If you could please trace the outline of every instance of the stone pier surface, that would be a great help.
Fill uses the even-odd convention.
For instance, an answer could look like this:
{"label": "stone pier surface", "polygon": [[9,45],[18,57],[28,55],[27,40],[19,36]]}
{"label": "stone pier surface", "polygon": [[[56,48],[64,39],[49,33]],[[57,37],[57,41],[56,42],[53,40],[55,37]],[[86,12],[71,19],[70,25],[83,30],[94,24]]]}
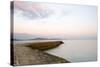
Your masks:
{"label": "stone pier surface", "polygon": [[[59,46],[57,45],[62,44],[60,42],[62,41],[55,41],[53,42],[42,42],[44,43],[40,42],[39,42],[38,46],[36,46],[36,49],[33,42],[33,45],[32,43],[27,45],[28,44],[23,45],[25,44],[20,45],[22,44],[19,45],[19,44],[14,45],[14,66],[25,65],[29,65],[44,64],[48,64],[63,63],[68,63],[70,62],[60,57],[49,54],[41,50],[48,50],[46,49],[48,48],[44,48],[45,47],[50,46],[48,49],[53,48]],[[42,46],[43,49],[38,49],[41,47],[38,47],[39,45],[43,45]],[[53,43],[50,45],[51,44],[48,45],[47,43]],[[57,44],[55,47],[54,43]],[[37,45],[36,43],[34,44]],[[34,45],[34,49],[33,47]],[[43,46],[44,44],[44,47]],[[52,45],[52,47],[51,46]]]}

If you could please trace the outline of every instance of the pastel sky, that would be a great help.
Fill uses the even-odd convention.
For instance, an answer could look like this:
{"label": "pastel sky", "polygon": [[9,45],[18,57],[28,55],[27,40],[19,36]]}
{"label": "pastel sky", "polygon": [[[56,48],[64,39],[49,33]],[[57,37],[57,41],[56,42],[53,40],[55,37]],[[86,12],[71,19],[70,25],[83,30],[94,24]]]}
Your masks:
{"label": "pastel sky", "polygon": [[63,4],[47,3],[32,2],[26,1],[27,2],[23,1],[15,1],[14,4],[14,33],[27,34],[33,35],[48,36],[59,37],[64,38],[75,39],[79,38],[80,39],[84,38],[86,39],[90,38],[88,39],[96,39],[97,37],[97,7],[95,6],[76,5],[67,4]]}

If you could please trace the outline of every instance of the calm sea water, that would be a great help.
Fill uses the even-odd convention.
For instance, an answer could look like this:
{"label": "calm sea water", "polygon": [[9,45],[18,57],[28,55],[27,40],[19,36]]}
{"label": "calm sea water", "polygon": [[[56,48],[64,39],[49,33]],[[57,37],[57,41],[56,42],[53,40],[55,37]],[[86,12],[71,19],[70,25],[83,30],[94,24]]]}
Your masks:
{"label": "calm sea water", "polygon": [[[56,48],[46,51],[45,52],[58,56],[65,58],[65,59],[70,61],[73,62],[79,62],[92,61],[96,61],[97,59],[97,40],[61,40],[65,43]],[[51,40],[35,40],[33,41],[15,41],[14,44],[23,43],[38,42],[40,42],[45,41],[43,42],[48,41],[53,41]]]}

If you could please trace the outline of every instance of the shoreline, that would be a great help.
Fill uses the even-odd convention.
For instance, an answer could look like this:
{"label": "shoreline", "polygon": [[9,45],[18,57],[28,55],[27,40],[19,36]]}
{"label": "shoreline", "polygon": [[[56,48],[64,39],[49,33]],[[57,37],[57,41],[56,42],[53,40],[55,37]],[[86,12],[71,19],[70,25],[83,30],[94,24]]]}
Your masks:
{"label": "shoreline", "polygon": [[63,63],[70,63],[70,61],[66,60],[65,59],[58,56],[57,56],[44,52],[44,50],[47,50],[55,48],[61,45],[62,44],[64,43],[61,41],[53,41],[51,42],[42,42],[32,43],[22,44],[18,44],[14,45],[14,63],[15,67],[17,65],[27,65],[34,64],[32,65],[37,64],[48,64]]}

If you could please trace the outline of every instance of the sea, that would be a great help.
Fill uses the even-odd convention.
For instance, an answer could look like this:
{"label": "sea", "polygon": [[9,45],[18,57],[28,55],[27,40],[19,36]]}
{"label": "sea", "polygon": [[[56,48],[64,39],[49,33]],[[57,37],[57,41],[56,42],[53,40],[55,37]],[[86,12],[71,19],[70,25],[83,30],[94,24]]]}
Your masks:
{"label": "sea", "polygon": [[[51,54],[54,55],[61,57],[71,62],[84,62],[93,61],[97,61],[97,40],[59,40],[64,42],[64,44],[62,44],[59,46],[53,49],[51,49],[44,52],[46,52]],[[14,41],[14,45],[17,44],[15,45],[23,43],[40,42],[55,41],[60,41],[58,40],[29,40],[27,41]]]}

